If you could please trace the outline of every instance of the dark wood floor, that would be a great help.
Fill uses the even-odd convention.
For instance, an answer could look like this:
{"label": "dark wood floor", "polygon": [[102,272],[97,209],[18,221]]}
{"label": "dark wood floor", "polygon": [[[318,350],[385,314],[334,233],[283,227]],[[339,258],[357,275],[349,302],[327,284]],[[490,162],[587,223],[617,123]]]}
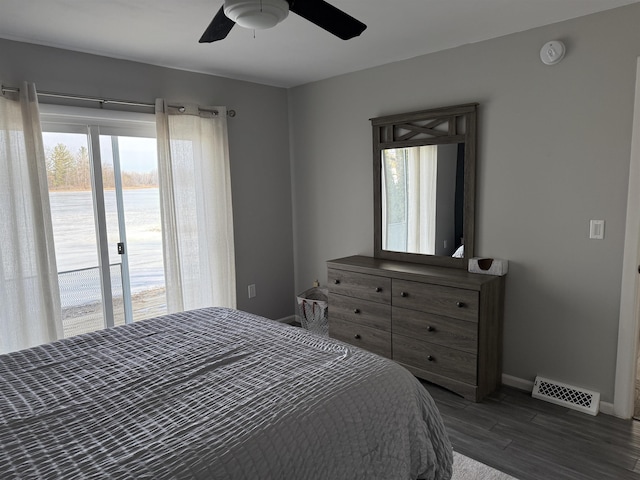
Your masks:
{"label": "dark wood floor", "polygon": [[533,398],[528,393],[505,386],[480,403],[472,403],[439,387],[423,382],[438,406],[449,434],[454,450],[522,480],[640,480],[640,421],[626,421],[612,416],[600,414],[595,417]]}

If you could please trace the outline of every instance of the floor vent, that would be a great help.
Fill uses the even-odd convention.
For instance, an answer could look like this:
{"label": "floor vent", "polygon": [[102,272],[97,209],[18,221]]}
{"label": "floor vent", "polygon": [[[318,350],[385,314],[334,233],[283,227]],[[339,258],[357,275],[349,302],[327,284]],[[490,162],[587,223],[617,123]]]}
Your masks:
{"label": "floor vent", "polygon": [[540,377],[536,377],[532,394],[533,397],[583,412],[594,416],[598,414],[599,407],[600,393],[581,388],[576,387]]}

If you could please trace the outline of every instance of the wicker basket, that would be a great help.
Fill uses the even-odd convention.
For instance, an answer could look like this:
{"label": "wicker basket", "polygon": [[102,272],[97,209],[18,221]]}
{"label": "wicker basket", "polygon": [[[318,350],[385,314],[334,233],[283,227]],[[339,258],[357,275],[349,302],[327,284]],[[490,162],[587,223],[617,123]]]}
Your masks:
{"label": "wicker basket", "polygon": [[300,312],[302,327],[310,331],[323,336],[328,337],[328,290],[317,287],[313,287],[303,292],[297,296],[297,300]]}

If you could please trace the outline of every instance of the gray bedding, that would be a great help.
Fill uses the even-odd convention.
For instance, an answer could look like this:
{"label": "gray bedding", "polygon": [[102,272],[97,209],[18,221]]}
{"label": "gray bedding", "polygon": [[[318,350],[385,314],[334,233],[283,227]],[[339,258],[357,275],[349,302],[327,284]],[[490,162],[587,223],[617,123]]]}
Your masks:
{"label": "gray bedding", "polygon": [[75,337],[0,357],[0,479],[44,479],[73,478],[144,479],[385,479],[450,479],[453,453],[433,400],[417,380],[404,369],[390,361],[358,349],[299,329],[235,310],[212,308],[171,315]]}

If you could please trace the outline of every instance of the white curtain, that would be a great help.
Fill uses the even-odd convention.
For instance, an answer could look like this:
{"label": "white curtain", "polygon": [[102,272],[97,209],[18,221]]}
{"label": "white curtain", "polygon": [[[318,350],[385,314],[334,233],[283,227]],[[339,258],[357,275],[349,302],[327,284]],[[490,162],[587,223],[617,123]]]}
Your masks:
{"label": "white curtain", "polygon": [[46,170],[36,91],[33,84],[23,83],[19,94],[0,95],[0,353],[5,353],[56,340],[63,336],[59,290],[48,191]]}
{"label": "white curtain", "polygon": [[159,98],[156,102],[156,115],[162,224],[168,312],[174,312],[209,306],[236,307],[236,283],[231,191],[226,108],[218,107],[200,110],[196,107],[185,107],[184,113],[170,106],[163,100]]}
{"label": "white curtain", "polygon": [[406,168],[407,176],[407,251],[424,254],[435,254],[437,179],[437,146],[432,145],[428,146],[407,148],[407,164]]}

